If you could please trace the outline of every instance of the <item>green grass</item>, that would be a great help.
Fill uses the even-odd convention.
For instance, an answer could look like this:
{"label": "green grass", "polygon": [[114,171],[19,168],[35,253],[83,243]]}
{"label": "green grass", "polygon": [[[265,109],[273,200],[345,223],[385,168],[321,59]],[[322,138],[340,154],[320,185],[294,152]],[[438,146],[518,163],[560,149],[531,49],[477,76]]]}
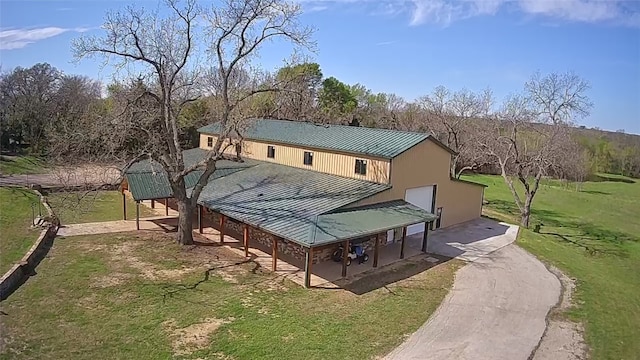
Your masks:
{"label": "green grass", "polygon": [[[67,224],[123,220],[122,207],[122,196],[120,192],[116,191],[92,191],[90,192],[62,192],[52,193],[48,195],[48,200],[57,216],[60,218],[62,224]],[[127,197],[127,219],[135,219],[136,214],[135,203],[130,197]],[[140,217],[154,216],[154,212],[146,206],[140,205]]]}
{"label": "green grass", "polygon": [[43,161],[41,159],[31,156],[10,156],[2,155],[0,158],[0,174],[4,175],[25,174],[33,174],[42,173],[46,171]]}
{"label": "green grass", "polygon": [[[25,255],[28,249],[33,245],[39,234],[39,229],[31,229],[32,219],[32,204],[39,205],[39,198],[31,191],[20,188],[0,188],[0,277]],[[35,209],[35,216],[39,215],[37,206]],[[42,212],[46,214],[46,211],[43,206]]]}
{"label": "green grass", "polygon": [[[181,248],[166,235],[145,232],[58,239],[47,258],[39,265],[38,274],[2,304],[7,346],[0,359],[168,359],[172,357],[187,359],[203,358],[212,359],[365,359],[386,353],[403,341],[403,336],[416,330],[438,306],[452,284],[455,271],[460,265],[456,260],[444,263],[412,277],[360,295],[343,290],[327,289],[307,290],[261,270],[255,263],[236,258],[217,246]],[[206,331],[199,324],[224,320],[219,328]],[[202,343],[177,343],[180,339],[194,340],[196,335],[201,335]],[[203,276],[205,269],[214,267],[209,277]],[[168,266],[156,259],[172,260]],[[241,263],[228,265],[229,259]]]}
{"label": "green grass", "polygon": [[[556,266],[572,277],[577,278],[577,291],[574,297],[575,307],[566,315],[572,319],[583,323],[586,330],[586,338],[593,359],[638,359],[640,355],[640,276],[640,180],[605,174],[596,177],[597,181],[583,183],[579,192],[574,185],[567,186],[557,181],[546,181],[534,199],[531,225],[541,224],[540,233],[522,229],[517,243],[543,260]],[[485,207],[485,214],[518,223],[517,211],[511,195],[502,178],[495,176],[469,176],[465,179],[489,185],[485,192],[485,199],[489,202]]]}

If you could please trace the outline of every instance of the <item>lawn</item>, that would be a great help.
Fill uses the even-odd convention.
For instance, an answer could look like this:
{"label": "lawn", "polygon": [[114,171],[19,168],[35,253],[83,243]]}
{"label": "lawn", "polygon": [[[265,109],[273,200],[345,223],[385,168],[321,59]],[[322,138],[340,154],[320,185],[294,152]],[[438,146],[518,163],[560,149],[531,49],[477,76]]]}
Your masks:
{"label": "lawn", "polygon": [[[455,271],[461,264],[456,261],[445,262],[417,275],[360,295],[343,290],[314,289],[306,290],[259,268],[255,263],[238,258],[217,246],[181,247],[164,234],[142,232],[58,239],[47,258],[38,266],[38,275],[34,277],[2,304],[4,331],[7,335],[5,348],[0,358],[25,359],[41,358],[60,359],[167,359],[171,357],[185,359],[205,358],[210,359],[367,359],[386,353],[403,341],[404,336],[416,330],[438,306],[452,284]],[[401,266],[392,271],[404,271]]]}
{"label": "lawn", "polygon": [[44,163],[38,158],[30,156],[14,156],[0,155],[0,174],[4,175],[21,174],[35,174],[44,172]]}
{"label": "lawn", "polygon": [[[52,193],[48,195],[48,200],[62,224],[69,224],[91,222],[123,220],[122,207],[122,194],[118,191],[91,191],[89,192],[62,192]],[[135,219],[136,212],[135,203],[130,197],[127,197],[127,219]],[[146,206],[140,205],[140,217],[154,216],[154,212]]]}
{"label": "lawn", "polygon": [[[582,322],[586,329],[586,340],[591,349],[592,359],[640,359],[640,275],[640,180],[611,175],[601,175],[594,181],[584,183],[579,192],[574,185],[568,187],[557,181],[547,181],[542,187],[534,200],[532,225],[541,224],[540,233],[524,229],[520,233],[518,244],[543,260],[556,266],[572,277],[576,278],[578,288],[573,300],[577,306],[566,315],[571,319]],[[517,211],[509,191],[501,177],[493,176],[469,176],[465,179],[489,185],[485,192],[485,199],[489,202],[485,207],[485,215],[517,222]]]}
{"label": "lawn", "polygon": [[[20,188],[0,188],[0,277],[25,255],[28,249],[33,245],[39,234],[39,229],[31,229],[32,219],[32,204],[36,204],[35,211],[35,215],[38,216],[38,210],[39,198],[31,191]],[[46,210],[42,206],[41,211],[46,215]]]}

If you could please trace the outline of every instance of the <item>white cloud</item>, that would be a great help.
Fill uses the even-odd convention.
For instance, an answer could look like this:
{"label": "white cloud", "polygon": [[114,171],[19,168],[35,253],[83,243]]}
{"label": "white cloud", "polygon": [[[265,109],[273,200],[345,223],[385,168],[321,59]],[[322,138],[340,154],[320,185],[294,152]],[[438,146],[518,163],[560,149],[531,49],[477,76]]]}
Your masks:
{"label": "white cloud", "polygon": [[84,32],[90,29],[88,28],[71,28],[49,27],[44,27],[42,28],[36,28],[8,29],[0,31],[0,50],[9,50],[22,48],[35,42],[57,36],[64,33],[72,31],[73,32]]}
{"label": "white cloud", "polygon": [[558,20],[593,23],[604,22],[617,25],[640,27],[640,6],[634,6],[640,3],[635,0],[297,0],[303,3],[326,7],[345,6],[357,6],[366,7],[371,14],[393,16],[401,15],[408,16],[410,25],[418,25],[430,23],[446,26],[453,22],[473,17],[494,15],[502,10],[514,10],[520,14],[544,17]]}
{"label": "white cloud", "polygon": [[453,21],[484,15],[494,15],[501,9],[512,5],[523,14],[543,16],[563,20],[594,23],[599,22],[610,22],[628,26],[640,26],[638,10],[632,11],[623,8],[626,0],[413,0],[414,7],[412,12],[410,24],[415,25],[425,23],[448,24]]}

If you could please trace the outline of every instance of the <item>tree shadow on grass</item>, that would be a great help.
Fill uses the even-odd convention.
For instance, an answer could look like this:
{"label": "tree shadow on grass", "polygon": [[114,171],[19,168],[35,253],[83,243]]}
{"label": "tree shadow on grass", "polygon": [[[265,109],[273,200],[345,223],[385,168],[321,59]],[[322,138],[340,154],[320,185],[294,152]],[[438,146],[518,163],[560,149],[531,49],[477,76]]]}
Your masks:
{"label": "tree shadow on grass", "polygon": [[594,190],[581,190],[578,192],[583,193],[598,195],[611,195],[611,193],[607,192],[600,191]]}
{"label": "tree shadow on grass", "polygon": [[637,182],[633,180],[628,178],[612,176],[609,176],[601,174],[595,174],[591,176],[590,175],[589,181],[594,182],[618,182],[632,184]]}
{"label": "tree shadow on grass", "polygon": [[[639,237],[634,235],[580,220],[555,211],[544,209],[538,209],[532,208],[532,214],[531,227],[533,231],[545,235],[550,235],[563,242],[579,247],[591,255],[609,255],[623,257],[628,257],[627,243],[640,241]],[[493,200],[488,203],[491,209],[504,214],[511,214],[517,217],[520,211],[514,203],[502,200]]]}

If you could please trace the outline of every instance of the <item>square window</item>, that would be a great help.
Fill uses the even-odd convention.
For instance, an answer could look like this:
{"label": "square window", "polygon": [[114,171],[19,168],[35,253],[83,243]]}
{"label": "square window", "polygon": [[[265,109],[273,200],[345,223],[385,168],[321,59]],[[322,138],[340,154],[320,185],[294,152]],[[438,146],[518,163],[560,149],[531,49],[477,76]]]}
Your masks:
{"label": "square window", "polygon": [[207,140],[207,146],[211,148],[212,146],[213,148],[213,137],[208,137]]}
{"label": "square window", "polygon": [[304,165],[307,165],[312,166],[313,162],[313,154],[314,153],[305,151],[304,154]]}
{"label": "square window", "polygon": [[275,147],[273,146],[268,146],[267,151],[267,158],[275,158]]}
{"label": "square window", "polygon": [[355,166],[355,173],[358,174],[362,175],[366,175],[366,173],[367,161],[365,160],[360,159],[356,159]]}

